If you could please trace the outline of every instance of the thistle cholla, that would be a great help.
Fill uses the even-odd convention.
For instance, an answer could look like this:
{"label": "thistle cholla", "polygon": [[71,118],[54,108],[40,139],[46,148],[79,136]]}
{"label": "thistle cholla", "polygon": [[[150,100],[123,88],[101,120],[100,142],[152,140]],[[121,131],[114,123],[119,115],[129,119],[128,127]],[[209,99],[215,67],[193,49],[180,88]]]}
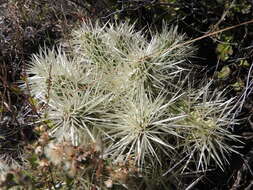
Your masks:
{"label": "thistle cholla", "polygon": [[169,87],[174,88],[179,86],[173,85],[181,74],[187,75],[189,71],[186,66],[186,59],[191,55],[194,49],[191,45],[185,46],[169,51],[171,47],[183,42],[185,38],[184,35],[179,35],[176,28],[172,28],[168,31],[168,27],[164,27],[161,34],[151,34],[152,36],[151,40],[148,40],[148,32],[142,31],[136,32],[134,29],[134,25],[130,25],[127,23],[122,23],[120,24],[111,24],[100,26],[97,23],[94,27],[90,24],[86,24],[81,28],[73,32],[73,40],[70,42],[74,52],[85,60],[88,60],[97,70],[104,79],[104,89],[115,94],[124,94],[130,91],[134,91],[140,87],[140,85],[145,85],[146,90],[149,90],[149,93],[153,93],[163,91],[165,87],[171,84]]}
{"label": "thistle cholla", "polygon": [[165,102],[164,97],[160,96],[157,97],[153,100],[146,95],[143,88],[142,88],[137,91],[135,96],[122,100],[121,105],[113,113],[109,113],[106,115],[108,123],[104,126],[110,139],[113,138],[112,144],[108,148],[108,152],[111,156],[116,157],[116,161],[125,156],[126,161],[129,157],[133,157],[141,168],[145,164],[145,160],[149,158],[149,161],[156,160],[161,164],[162,162],[160,156],[157,152],[162,151],[166,154],[168,154],[174,150],[173,144],[170,144],[171,139],[179,136],[176,131],[176,124],[174,124],[185,116],[180,114],[174,115],[173,113],[169,113],[169,107],[173,105],[174,101],[181,96],[172,97],[169,101]]}
{"label": "thistle cholla", "polygon": [[133,159],[138,167],[144,168],[150,165],[164,164],[162,158],[177,155],[179,159],[186,160],[185,167],[181,167],[181,171],[194,168],[190,163],[197,162],[195,169],[205,171],[213,164],[223,168],[228,161],[229,154],[236,151],[226,143],[231,141],[236,141],[237,137],[228,131],[228,127],[235,123],[231,107],[233,103],[232,99],[227,100],[219,93],[212,92],[207,85],[198,95],[194,89],[187,89],[184,83],[191,72],[191,66],[187,63],[187,59],[195,49],[191,45],[179,46],[185,39],[184,35],[178,34],[176,27],[169,29],[166,25],[160,33],[149,33],[145,30],[136,32],[133,25],[126,23],[101,25],[97,24],[86,23],[79,29],[74,31],[70,42],[71,48],[66,55],[61,49],[41,51],[40,55],[33,57],[28,73],[27,83],[31,90],[31,94],[42,104],[48,104],[44,120],[51,122],[51,134],[58,138],[71,140],[75,145],[81,144],[83,137],[88,138],[95,144],[96,139],[93,132],[99,133],[103,141],[105,158],[116,158],[116,160],[124,160]]}
{"label": "thistle cholla", "polygon": [[89,84],[91,80],[89,76],[87,76],[89,72],[84,72],[87,65],[83,64],[77,64],[74,60],[70,61],[67,57],[64,52],[61,51],[61,48],[50,50],[49,49],[41,50],[39,54],[33,56],[26,72],[29,77],[27,79],[27,83],[20,86],[26,89],[28,84],[31,95],[41,102],[46,102],[49,95],[48,93],[57,94],[61,93],[62,89],[66,88],[70,89],[84,86]]}
{"label": "thistle cholla", "polygon": [[179,148],[183,148],[181,155],[185,157],[186,162],[181,172],[192,167],[197,171],[205,171],[210,168],[210,165],[213,164],[224,170],[226,164],[230,164],[228,158],[231,153],[239,153],[231,147],[231,145],[226,143],[233,142],[240,142],[239,136],[232,134],[231,129],[238,121],[234,119],[234,114],[236,106],[235,98],[225,99],[225,91],[210,90],[211,82],[195,92],[191,92],[185,99],[181,98],[181,105],[177,107],[188,116],[181,122],[180,134],[184,137],[178,144]]}

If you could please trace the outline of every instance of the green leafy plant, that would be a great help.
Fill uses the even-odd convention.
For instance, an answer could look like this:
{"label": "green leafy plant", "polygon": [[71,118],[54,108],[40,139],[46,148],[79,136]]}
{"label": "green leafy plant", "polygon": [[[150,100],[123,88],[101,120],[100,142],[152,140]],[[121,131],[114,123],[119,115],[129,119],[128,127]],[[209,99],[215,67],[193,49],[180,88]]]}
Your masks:
{"label": "green leafy plant", "polygon": [[233,53],[233,48],[231,42],[233,39],[233,37],[231,36],[225,36],[223,35],[219,38],[222,38],[220,39],[225,41],[223,43],[219,43],[217,46],[216,51],[219,59],[223,61],[224,61],[228,60]]}

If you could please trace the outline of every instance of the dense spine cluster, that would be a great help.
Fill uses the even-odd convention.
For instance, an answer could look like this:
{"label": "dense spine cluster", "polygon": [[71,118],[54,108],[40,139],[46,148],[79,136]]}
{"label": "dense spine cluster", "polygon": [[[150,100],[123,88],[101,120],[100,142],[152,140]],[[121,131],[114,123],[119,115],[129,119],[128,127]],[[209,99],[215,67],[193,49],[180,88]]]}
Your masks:
{"label": "dense spine cluster", "polygon": [[231,153],[237,151],[227,144],[231,141],[238,141],[238,137],[234,135],[227,129],[236,123],[233,116],[234,106],[234,99],[226,99],[224,93],[211,89],[211,82],[195,89],[188,79],[194,77],[187,59],[191,56],[195,48],[190,45],[177,46],[185,41],[184,35],[178,34],[176,27],[170,29],[165,25],[161,32],[135,31],[135,26],[127,23],[115,24],[108,23],[104,25],[85,23],[81,28],[74,31],[70,43],[70,48],[65,52],[60,48],[52,50],[42,50],[40,54],[34,56],[27,72],[29,76],[22,88],[29,86],[31,94],[37,100],[39,105],[47,105],[40,111],[45,114],[43,120],[49,122],[51,127],[51,134],[59,140],[64,139],[71,140],[74,145],[81,144],[83,139],[90,139],[93,143],[97,139],[95,135],[99,134],[104,146],[104,158],[126,161],[130,159],[135,160],[135,164],[144,171],[151,166],[162,166],[168,162],[178,160],[180,166],[174,168],[182,172],[189,170],[204,171],[213,166],[217,166],[223,169]]}

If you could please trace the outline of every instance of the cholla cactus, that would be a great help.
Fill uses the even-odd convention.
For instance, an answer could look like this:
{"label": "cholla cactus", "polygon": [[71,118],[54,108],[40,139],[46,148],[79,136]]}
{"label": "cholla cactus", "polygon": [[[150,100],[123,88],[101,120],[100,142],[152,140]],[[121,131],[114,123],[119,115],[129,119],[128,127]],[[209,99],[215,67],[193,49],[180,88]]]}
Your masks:
{"label": "cholla cactus", "polygon": [[151,92],[158,90],[158,93],[165,88],[168,83],[171,83],[170,88],[174,87],[177,85],[172,85],[182,72],[188,70],[182,66],[186,60],[193,52],[194,48],[190,45],[179,48],[172,51],[166,51],[166,49],[178,44],[184,40],[184,36],[178,34],[176,28],[170,29],[169,32],[167,27],[164,27],[161,34],[154,34],[149,41],[145,35],[145,31],[139,32],[134,32],[134,25],[130,25],[127,23],[123,23],[118,25],[114,24],[101,26],[97,24],[93,27],[86,23],[82,28],[73,32],[73,39],[71,42],[74,52],[81,56],[85,60],[89,60],[91,64],[97,68],[97,72],[104,76],[104,89],[110,92],[118,92],[118,94],[124,94],[131,89],[136,90],[144,83],[145,88]]}
{"label": "cholla cactus", "polygon": [[75,60],[70,61],[63,52],[61,52],[61,48],[55,50],[50,50],[48,49],[44,50],[40,50],[39,55],[34,55],[26,72],[29,76],[26,83],[20,86],[26,89],[28,83],[31,95],[42,102],[46,102],[49,95],[49,93],[54,94],[59,94],[62,89],[71,88],[82,88],[89,85],[92,83],[88,70],[89,70],[88,65],[84,63],[80,64],[76,64]]}
{"label": "cholla cactus", "polygon": [[133,98],[124,99],[118,109],[114,110],[113,114],[107,114],[107,120],[110,122],[106,125],[108,137],[113,139],[113,143],[109,147],[107,151],[111,156],[116,157],[116,160],[126,160],[130,157],[134,157],[139,167],[143,167],[146,159],[150,160],[155,159],[161,164],[160,156],[156,153],[160,150],[164,151],[164,154],[169,155],[169,152],[173,150],[174,146],[169,141],[175,137],[179,136],[176,131],[176,121],[181,120],[185,115],[174,115],[168,112],[169,108],[180,95],[171,98],[167,103],[162,96],[158,96],[156,99],[152,100],[148,98],[142,87]]}
{"label": "cholla cactus", "polygon": [[238,136],[233,134],[229,131],[229,127],[230,127],[236,124],[233,113],[235,106],[235,98],[226,99],[224,96],[224,91],[220,92],[216,90],[212,91],[210,88],[211,82],[204,87],[197,92],[199,93],[192,93],[188,95],[188,99],[183,101],[184,106],[181,106],[182,111],[186,113],[187,117],[181,122],[182,126],[179,133],[184,136],[183,141],[179,143],[179,147],[184,149],[182,155],[186,155],[185,159],[187,160],[185,165],[182,170],[183,171],[190,165],[194,164],[196,170],[206,171],[212,164],[224,169],[225,164],[229,164],[228,158],[231,153],[236,153],[237,151],[227,143],[233,141],[239,141]]}
{"label": "cholla cactus", "polygon": [[[73,38],[70,42],[71,47],[67,55],[60,49],[41,51],[39,56],[34,56],[27,72],[29,76],[26,83],[30,86],[32,95],[42,104],[47,104],[44,120],[49,120],[52,124],[50,132],[57,138],[71,140],[74,145],[80,144],[84,138],[88,138],[95,143],[96,139],[94,133],[98,133],[102,137],[106,158],[115,158],[116,161],[134,159],[137,166],[143,168],[152,165],[164,164],[163,157],[174,159],[174,152],[181,161],[186,159],[185,166],[180,167],[182,172],[188,169],[192,169],[205,171],[213,162],[221,168],[228,162],[228,155],[235,150],[227,144],[229,140],[236,141],[238,137],[229,132],[228,127],[235,124],[232,107],[233,99],[224,99],[223,93],[213,92],[208,88],[210,84],[196,93],[196,89],[192,90],[182,86],[183,82],[191,72],[190,66],[185,66],[187,58],[191,55],[194,49],[191,45],[177,46],[185,40],[184,35],[178,34],[176,28],[169,29],[165,26],[160,33],[150,33],[143,31],[136,32],[133,25],[126,23],[118,24],[94,25],[85,23],[81,28],[73,32]],[[197,166],[192,166],[194,161]]]}
{"label": "cholla cactus", "polygon": [[49,109],[48,107],[46,119],[53,122],[53,128],[51,132],[54,135],[59,138],[63,138],[71,140],[76,146],[84,136],[88,134],[92,141],[95,141],[94,135],[91,132],[96,125],[97,122],[101,121],[99,118],[106,113],[106,103],[109,99],[109,95],[103,95],[95,93],[96,90],[94,88],[90,88],[83,90],[76,91],[71,88],[69,89],[62,89],[63,91],[60,95],[52,94],[50,98]]}

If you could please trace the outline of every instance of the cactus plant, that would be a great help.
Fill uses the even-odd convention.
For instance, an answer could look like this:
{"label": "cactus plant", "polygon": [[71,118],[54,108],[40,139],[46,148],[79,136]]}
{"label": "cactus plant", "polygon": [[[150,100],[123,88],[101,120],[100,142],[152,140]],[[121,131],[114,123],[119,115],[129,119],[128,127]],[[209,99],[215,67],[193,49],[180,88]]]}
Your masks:
{"label": "cactus plant", "polygon": [[[88,137],[95,143],[96,139],[94,131],[101,136],[104,147],[104,159],[115,159],[115,162],[134,160],[137,167],[144,169],[143,171],[151,166],[160,166],[170,159],[174,162],[179,161],[175,168],[180,168],[180,173],[189,169],[204,172],[214,164],[223,170],[230,154],[237,151],[228,144],[229,141],[238,141],[238,137],[230,132],[228,128],[236,123],[233,115],[235,110],[233,106],[234,99],[226,99],[223,92],[209,89],[211,83],[198,89],[194,88],[195,84],[190,80],[188,87],[183,85],[191,73],[191,65],[187,65],[187,59],[195,49],[192,45],[177,46],[185,40],[185,35],[178,34],[175,27],[170,29],[165,25],[160,33],[149,32],[144,30],[138,32],[134,31],[135,26],[128,23],[102,25],[98,24],[84,23],[82,27],[74,31],[70,43],[71,48],[65,54],[61,48],[52,50],[41,51],[39,55],[34,56],[29,67],[27,82],[33,96],[39,100],[39,104],[47,104],[43,120],[51,122],[50,129],[51,135],[61,140],[67,139],[76,145],[82,144],[82,139]],[[26,84],[20,85],[25,88]]]}

